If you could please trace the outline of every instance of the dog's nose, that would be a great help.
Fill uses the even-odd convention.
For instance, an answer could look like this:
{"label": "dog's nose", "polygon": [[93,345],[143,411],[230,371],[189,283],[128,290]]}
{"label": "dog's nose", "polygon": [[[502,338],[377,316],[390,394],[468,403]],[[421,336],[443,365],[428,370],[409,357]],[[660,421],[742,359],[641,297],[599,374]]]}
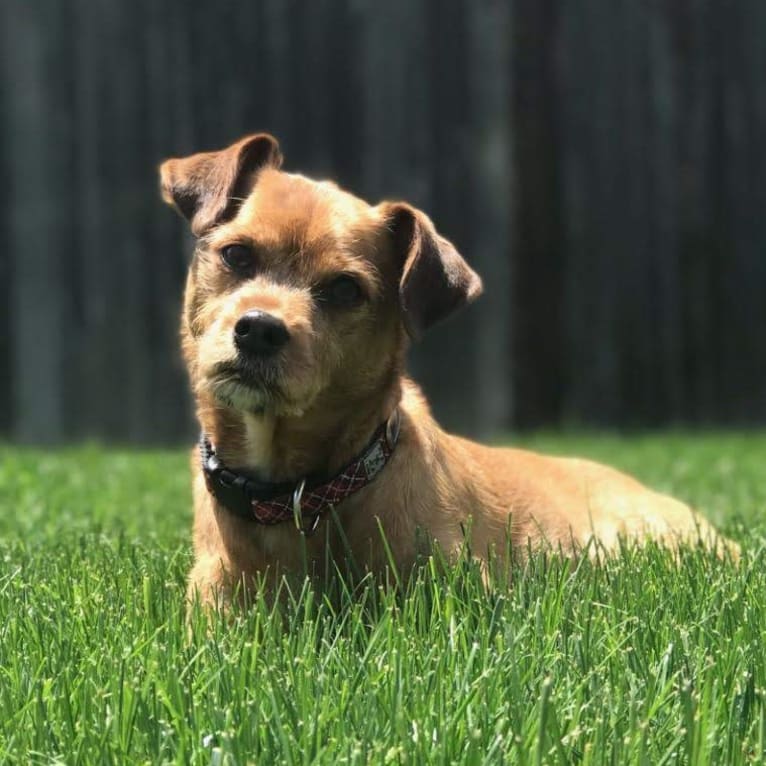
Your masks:
{"label": "dog's nose", "polygon": [[286,344],[290,337],[289,331],[282,320],[267,313],[258,310],[248,312],[239,318],[234,328],[234,343],[241,352],[264,356],[274,354]]}

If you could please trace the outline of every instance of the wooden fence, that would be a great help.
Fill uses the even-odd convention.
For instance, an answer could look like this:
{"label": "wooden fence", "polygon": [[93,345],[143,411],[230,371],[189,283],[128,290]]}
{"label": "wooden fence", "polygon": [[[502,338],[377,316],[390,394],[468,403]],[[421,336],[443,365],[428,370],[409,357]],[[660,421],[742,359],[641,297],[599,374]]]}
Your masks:
{"label": "wooden fence", "polygon": [[761,0],[646,0],[310,0],[253,0],[249,2],[186,0],[5,0],[0,6],[0,174],[0,322],[0,434],[27,442],[97,437],[129,442],[171,442],[193,433],[185,381],[177,350],[177,315],[189,244],[180,221],[158,201],[156,167],[162,157],[222,146],[244,133],[265,128],[280,137],[290,170],[330,176],[365,198],[403,197],[426,209],[487,280],[483,301],[433,334],[413,355],[413,367],[443,421],[464,431],[555,423],[766,422],[766,40],[766,4]]}
{"label": "wooden fence", "polygon": [[562,418],[604,424],[652,425],[670,422],[764,424],[766,415],[766,141],[766,2],[709,0],[635,1],[587,0],[525,0],[518,4],[527,26],[516,29],[517,53],[528,68],[516,71],[518,198],[513,258],[516,269],[514,366],[519,420],[531,423]]}

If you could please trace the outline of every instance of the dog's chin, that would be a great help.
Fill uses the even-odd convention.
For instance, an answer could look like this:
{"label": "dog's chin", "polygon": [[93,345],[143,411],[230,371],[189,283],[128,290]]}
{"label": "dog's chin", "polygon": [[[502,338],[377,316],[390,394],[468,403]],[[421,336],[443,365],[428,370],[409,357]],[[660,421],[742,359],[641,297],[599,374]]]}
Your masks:
{"label": "dog's chin", "polygon": [[228,380],[226,381],[217,381],[210,386],[211,393],[217,402],[226,407],[240,411],[253,413],[264,412],[273,399],[271,392],[236,380]]}
{"label": "dog's chin", "polygon": [[270,380],[264,380],[239,374],[223,376],[219,374],[211,377],[204,384],[217,402],[230,409],[249,414],[268,414],[276,416],[300,416],[304,414],[307,405],[289,396],[283,387]]}

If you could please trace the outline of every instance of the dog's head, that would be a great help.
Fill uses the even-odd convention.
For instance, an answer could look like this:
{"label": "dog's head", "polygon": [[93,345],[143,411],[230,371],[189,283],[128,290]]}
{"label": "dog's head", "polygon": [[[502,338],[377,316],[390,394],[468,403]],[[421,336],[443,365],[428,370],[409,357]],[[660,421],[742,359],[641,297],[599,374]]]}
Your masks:
{"label": "dog's head", "polygon": [[328,183],[281,171],[281,156],[276,139],[263,133],[245,138],[223,150],[166,161],[160,168],[163,197],[189,221],[197,244],[187,283],[182,330],[185,354],[196,391],[236,410],[291,415],[306,413],[323,393],[353,401],[367,397],[398,375],[406,342],[480,294],[481,282],[450,243],[438,234],[425,214],[404,203],[386,202],[374,207]]}

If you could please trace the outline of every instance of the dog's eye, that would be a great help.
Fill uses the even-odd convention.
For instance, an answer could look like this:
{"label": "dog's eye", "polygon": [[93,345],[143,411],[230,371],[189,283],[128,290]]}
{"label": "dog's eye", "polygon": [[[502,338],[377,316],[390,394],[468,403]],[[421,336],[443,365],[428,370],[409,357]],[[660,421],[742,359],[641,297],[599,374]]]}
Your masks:
{"label": "dog's eye", "polygon": [[327,304],[338,307],[350,307],[360,302],[363,297],[362,289],[354,278],[348,275],[341,275],[320,287],[317,296],[320,301]]}
{"label": "dog's eye", "polygon": [[230,270],[239,275],[246,275],[253,271],[255,264],[255,258],[252,249],[245,245],[241,244],[233,244],[225,247],[221,250],[221,257],[224,263]]}

